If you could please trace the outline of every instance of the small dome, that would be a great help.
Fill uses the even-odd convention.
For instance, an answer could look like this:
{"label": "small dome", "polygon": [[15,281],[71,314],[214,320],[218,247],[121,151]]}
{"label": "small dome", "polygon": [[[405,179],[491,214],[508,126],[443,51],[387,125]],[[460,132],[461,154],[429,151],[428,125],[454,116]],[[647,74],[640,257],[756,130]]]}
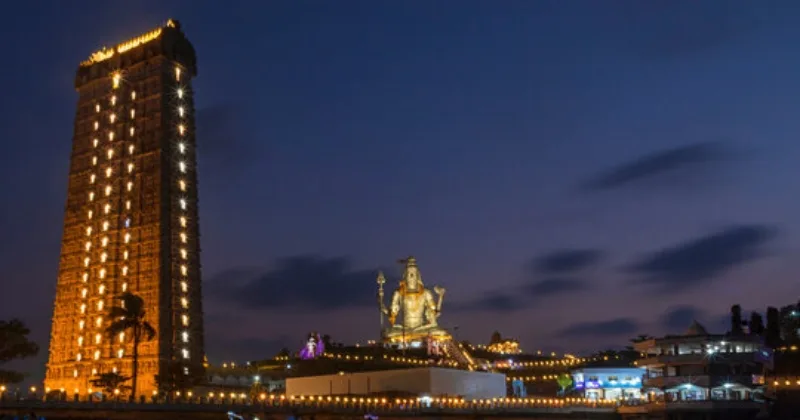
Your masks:
{"label": "small dome", "polygon": [[689,336],[697,336],[708,335],[707,331],[698,321],[694,320],[684,335]]}

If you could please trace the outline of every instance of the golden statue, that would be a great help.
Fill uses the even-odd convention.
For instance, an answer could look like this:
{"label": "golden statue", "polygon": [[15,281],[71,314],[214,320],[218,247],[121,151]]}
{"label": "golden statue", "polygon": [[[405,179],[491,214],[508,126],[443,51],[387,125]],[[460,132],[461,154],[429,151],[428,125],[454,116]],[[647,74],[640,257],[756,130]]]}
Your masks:
{"label": "golden statue", "polygon": [[[388,317],[389,325],[383,329],[383,337],[385,341],[392,343],[406,343],[421,342],[427,338],[438,340],[445,340],[450,338],[450,334],[438,326],[438,318],[441,313],[441,308],[445,289],[437,286],[432,291],[424,287],[418,266],[414,257],[409,257],[401,262],[405,264],[405,269],[398,288],[393,293],[389,308],[384,303],[384,296],[383,285],[386,281],[382,273],[378,274],[377,282],[379,286],[378,297],[381,314],[381,323],[383,327],[384,316]],[[402,311],[402,322],[397,323],[398,316]],[[435,293],[439,299],[433,298]]]}

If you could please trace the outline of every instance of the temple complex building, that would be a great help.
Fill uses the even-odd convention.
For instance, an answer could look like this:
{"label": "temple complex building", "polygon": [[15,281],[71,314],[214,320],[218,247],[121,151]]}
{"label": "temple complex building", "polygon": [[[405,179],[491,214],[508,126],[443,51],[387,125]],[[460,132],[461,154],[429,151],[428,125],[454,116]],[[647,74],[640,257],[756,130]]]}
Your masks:
{"label": "temple complex building", "polygon": [[644,370],[643,389],[651,398],[672,401],[735,400],[750,400],[753,392],[762,385],[765,368],[772,365],[772,352],[763,344],[763,340],[758,336],[750,335],[711,334],[695,321],[683,335],[645,340],[635,344],[635,349],[646,355],[636,363]]}
{"label": "temple complex building", "polygon": [[147,322],[156,329],[155,339],[143,341],[138,347],[138,395],[149,394],[156,389],[155,375],[177,366],[186,376],[203,376],[204,349],[195,140],[194,101],[191,80],[197,73],[195,50],[176,21],[171,20],[160,27],[112,47],[97,51],[79,65],[74,83],[78,93],[57,286],[45,386],[71,396],[91,394],[91,380],[101,373],[117,372],[129,377],[132,373],[133,331],[111,336],[105,332],[111,323],[110,308],[121,305],[119,296],[127,291],[143,298]]}

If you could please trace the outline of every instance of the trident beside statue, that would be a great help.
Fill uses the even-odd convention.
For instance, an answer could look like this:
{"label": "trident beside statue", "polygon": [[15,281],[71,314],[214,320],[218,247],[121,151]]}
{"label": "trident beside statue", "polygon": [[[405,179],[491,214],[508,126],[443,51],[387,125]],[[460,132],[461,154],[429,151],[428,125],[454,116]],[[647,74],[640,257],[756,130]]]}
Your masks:
{"label": "trident beside statue", "polygon": [[381,331],[384,327],[384,317],[387,311],[384,301],[384,289],[383,287],[386,282],[385,276],[382,271],[380,271],[376,281],[378,285],[378,298],[380,306],[379,305],[380,311],[380,321]]}

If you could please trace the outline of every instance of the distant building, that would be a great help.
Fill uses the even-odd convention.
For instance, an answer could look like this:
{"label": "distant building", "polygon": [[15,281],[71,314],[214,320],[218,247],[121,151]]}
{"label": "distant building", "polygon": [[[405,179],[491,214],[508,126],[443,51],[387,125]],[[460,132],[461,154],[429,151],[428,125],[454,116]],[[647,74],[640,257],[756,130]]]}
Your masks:
{"label": "distant building", "polygon": [[280,375],[276,375],[271,372],[260,372],[258,368],[251,366],[238,367],[225,365],[226,366],[209,366],[206,370],[206,381],[201,387],[197,387],[198,391],[213,392],[221,395],[225,393],[248,393],[255,388],[260,392],[279,394],[285,392],[285,378]]}
{"label": "distant building", "polygon": [[485,346],[485,349],[490,352],[505,355],[521,354],[522,352],[519,341],[511,338],[505,338],[496,330],[492,335],[489,345]]}
{"label": "distant building", "polygon": [[503,355],[514,355],[523,353],[518,341],[513,339],[503,339],[502,341],[489,344],[486,349],[491,352]]}
{"label": "distant building", "polygon": [[772,352],[764,346],[761,337],[753,335],[733,335],[710,334],[700,324],[695,321],[684,335],[670,336],[643,341],[635,344],[635,349],[644,354],[644,358],[638,361],[637,365],[644,369],[643,391],[653,400],[678,401],[728,400],[748,400],[763,380],[764,368],[772,365]]}
{"label": "distant building", "polygon": [[576,392],[580,392],[584,398],[595,400],[629,400],[641,398],[642,379],[645,373],[644,369],[637,367],[587,367],[571,371],[573,382],[573,388]]}

